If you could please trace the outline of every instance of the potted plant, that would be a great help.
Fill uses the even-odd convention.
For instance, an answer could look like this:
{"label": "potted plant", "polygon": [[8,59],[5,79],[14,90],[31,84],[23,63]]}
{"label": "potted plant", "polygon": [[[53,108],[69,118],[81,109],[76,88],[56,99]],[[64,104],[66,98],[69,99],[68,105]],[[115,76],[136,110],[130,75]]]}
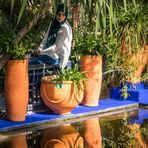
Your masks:
{"label": "potted plant", "polygon": [[[3,36],[0,40],[2,46],[2,52],[6,53],[8,55],[9,59],[6,63],[5,68],[5,72],[4,89],[4,93],[5,103],[6,107],[7,119],[13,121],[23,121],[25,120],[26,110],[28,103],[29,96],[28,83],[28,61],[26,57],[26,55],[29,51],[28,47],[21,42],[17,43],[18,44],[13,43],[13,39],[11,39],[12,32],[10,32],[4,36]],[[10,35],[10,36],[6,36],[8,35]]]}
{"label": "potted plant", "polygon": [[85,75],[79,71],[78,66],[75,65],[73,69],[68,68],[60,72],[58,72],[58,75],[48,76],[43,77],[41,81],[40,93],[41,97],[43,100],[44,104],[55,112],[55,113],[60,114],[67,114],[71,112],[77,105],[81,103],[83,97],[84,83],[86,79]]}
{"label": "potted plant", "polygon": [[75,45],[74,50],[75,54],[80,56],[80,68],[82,72],[85,71],[88,78],[85,88],[84,93],[84,97],[82,103],[83,105],[88,106],[98,106],[98,102],[100,94],[102,81],[102,57],[104,45],[104,38],[100,35],[96,35],[92,33],[85,33],[87,34],[80,35],[76,37],[75,41]]}

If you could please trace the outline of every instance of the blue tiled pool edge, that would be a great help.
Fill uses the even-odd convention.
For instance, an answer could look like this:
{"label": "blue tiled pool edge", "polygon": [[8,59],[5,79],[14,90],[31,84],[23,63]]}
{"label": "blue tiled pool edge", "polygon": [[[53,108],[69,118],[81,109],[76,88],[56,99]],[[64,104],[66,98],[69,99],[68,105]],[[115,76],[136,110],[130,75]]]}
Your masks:
{"label": "blue tiled pool edge", "polygon": [[118,99],[110,99],[112,98],[108,99],[99,100],[99,105],[96,107],[89,107],[80,105],[75,108],[71,113],[72,114],[64,115],[59,115],[48,112],[34,113],[26,116],[26,120],[23,122],[13,122],[2,119],[0,119],[0,132],[6,132],[12,130],[20,129],[42,124],[43,123],[49,123],[56,122],[78,118],[87,116],[92,115],[105,113],[110,112],[117,110],[122,110],[131,107],[138,107],[138,103],[139,104],[137,101]]}

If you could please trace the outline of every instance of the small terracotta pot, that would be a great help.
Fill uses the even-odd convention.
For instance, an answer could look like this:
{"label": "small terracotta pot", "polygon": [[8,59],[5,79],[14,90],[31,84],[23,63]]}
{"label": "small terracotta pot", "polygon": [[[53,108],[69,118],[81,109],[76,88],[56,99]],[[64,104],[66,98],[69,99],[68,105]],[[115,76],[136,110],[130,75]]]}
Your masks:
{"label": "small terracotta pot", "polygon": [[48,129],[47,131],[43,133],[43,136],[41,140],[41,148],[47,148],[51,147],[58,148],[76,148],[80,147],[83,148],[84,146],[83,147],[84,143],[83,145],[83,139],[80,135],[75,129],[73,126],[69,125],[64,125],[60,126],[51,128],[53,129]]}
{"label": "small terracotta pot", "polygon": [[80,60],[81,69],[82,73],[83,71],[86,72],[87,72],[88,80],[86,83],[86,85],[84,91],[84,97],[82,103],[83,105],[88,106],[98,106],[98,103],[100,95],[102,80],[102,56],[93,56],[89,55],[91,56],[82,56]]}
{"label": "small terracotta pot", "polygon": [[61,89],[60,86],[55,82],[53,82],[49,81],[53,78],[50,76],[46,76],[42,78],[41,83],[40,91],[41,97],[43,100],[44,104],[56,113],[59,114],[67,114],[71,112],[76,106],[82,102],[83,94],[83,90],[79,89],[76,89],[74,85],[74,82],[70,81],[64,81],[61,86]]}
{"label": "small terracotta pot", "polygon": [[6,67],[6,71],[5,84],[5,92],[4,90],[5,96],[5,100],[7,116],[7,119],[13,121],[23,121],[25,120],[26,110],[28,102],[29,97],[29,93],[28,70],[28,61],[26,60],[9,60],[7,63]]}

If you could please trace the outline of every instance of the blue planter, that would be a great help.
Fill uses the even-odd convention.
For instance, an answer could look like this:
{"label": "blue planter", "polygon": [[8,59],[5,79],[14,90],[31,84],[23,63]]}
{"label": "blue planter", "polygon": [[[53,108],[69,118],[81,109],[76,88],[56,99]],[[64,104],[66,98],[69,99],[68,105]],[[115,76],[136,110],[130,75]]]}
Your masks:
{"label": "blue planter", "polygon": [[[125,84],[128,88],[128,91],[129,95],[127,99],[125,100],[129,100],[139,102],[139,104],[141,104],[148,105],[148,88],[144,86],[146,85],[145,84],[143,81],[142,83],[138,83],[134,84],[135,85],[129,83],[125,83]],[[124,99],[121,94],[121,92],[122,86],[119,88],[112,88],[110,92],[110,97],[116,99],[122,99],[122,100]]]}

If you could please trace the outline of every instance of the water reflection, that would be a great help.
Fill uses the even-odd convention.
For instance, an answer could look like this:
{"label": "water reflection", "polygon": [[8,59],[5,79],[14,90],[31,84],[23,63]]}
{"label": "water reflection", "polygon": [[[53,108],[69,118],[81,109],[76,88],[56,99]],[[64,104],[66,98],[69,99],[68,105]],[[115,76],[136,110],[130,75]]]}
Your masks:
{"label": "water reflection", "polygon": [[100,126],[98,118],[92,118],[94,119],[90,119],[83,121],[83,128],[81,132],[80,130],[80,133],[84,139],[85,145],[85,147],[90,148],[102,148],[102,140]]}
{"label": "water reflection", "polygon": [[136,123],[137,121],[137,117],[135,121],[133,120],[131,123],[131,119],[126,118],[126,119],[117,120],[110,122],[106,123],[102,123],[105,124],[101,126],[101,128],[103,135],[103,147],[108,148],[108,147],[115,148],[121,147],[124,148],[147,148],[146,138],[147,136],[147,132],[148,127],[144,126],[146,127],[142,126],[146,124],[142,124]]}
{"label": "water reflection", "polygon": [[[102,120],[100,117],[100,124],[99,122],[99,118],[94,118],[83,121],[72,123],[72,125],[68,124],[55,127],[51,127],[47,129],[39,130],[32,132],[26,133],[26,138],[25,135],[21,135],[14,137],[13,133],[13,138],[3,135],[1,135],[3,139],[8,138],[8,140],[3,142],[0,142],[0,148],[143,148],[147,148],[148,144],[148,124],[147,113],[134,111],[135,112],[125,113],[123,114],[117,118],[117,114],[116,116],[112,116],[106,117]],[[28,143],[28,147],[27,146]]]}
{"label": "water reflection", "polygon": [[28,148],[26,137],[25,135],[18,135],[20,136],[16,136],[11,139],[6,143],[3,143],[5,144],[0,146],[2,148]]}
{"label": "water reflection", "polygon": [[[136,144],[137,142],[136,147],[137,148],[147,148],[147,145],[144,137],[142,133],[140,127],[141,129],[141,125],[139,124],[130,124],[126,126],[131,130],[131,131],[133,134],[135,138],[135,141],[137,141]],[[134,144],[133,146],[135,146]]]}
{"label": "water reflection", "polygon": [[81,148],[85,147],[82,145],[84,144],[83,139],[80,135],[72,125],[62,125],[58,127],[54,127],[51,129],[49,129],[42,133],[43,137],[42,137],[40,145],[41,145],[41,148]]}

